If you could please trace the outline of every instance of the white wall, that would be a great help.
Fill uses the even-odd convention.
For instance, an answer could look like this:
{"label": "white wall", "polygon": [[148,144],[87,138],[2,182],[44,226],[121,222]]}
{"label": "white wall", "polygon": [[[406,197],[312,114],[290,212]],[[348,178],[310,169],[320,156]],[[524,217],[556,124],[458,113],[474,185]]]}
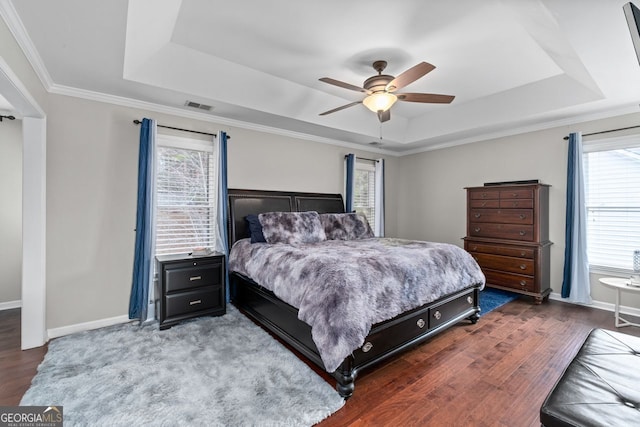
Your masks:
{"label": "white wall", "polygon": [[[562,139],[570,132],[579,131],[586,133],[637,125],[640,120],[640,113],[613,118],[566,126],[422,153],[400,159],[398,185],[398,234],[402,237],[447,242],[462,246],[462,238],[466,233],[466,195],[464,187],[482,185],[486,182],[532,179],[538,179],[543,183],[550,184],[550,240],[554,243],[551,248],[551,286],[554,292],[561,292],[564,256],[567,142]],[[596,279],[602,276],[592,275],[591,283],[593,299],[612,303],[616,300],[613,291],[600,285]],[[631,295],[623,301],[624,305],[640,308],[640,299]]]}
{"label": "white wall", "polygon": [[21,121],[4,119],[0,124],[0,260],[0,303],[15,302],[21,300],[22,266],[22,136]]}

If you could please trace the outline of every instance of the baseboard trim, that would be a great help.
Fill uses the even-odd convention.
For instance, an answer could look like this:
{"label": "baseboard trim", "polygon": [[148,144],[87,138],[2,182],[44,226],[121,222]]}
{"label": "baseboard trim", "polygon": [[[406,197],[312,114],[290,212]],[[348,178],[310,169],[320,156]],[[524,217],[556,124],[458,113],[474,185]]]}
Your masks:
{"label": "baseboard trim", "polygon": [[21,300],[16,300],[14,301],[0,302],[0,311],[18,308],[21,308],[22,304],[21,305]]}
{"label": "baseboard trim", "polygon": [[[580,305],[584,305],[584,306],[603,310],[613,312],[615,311],[615,304],[606,302],[598,301],[593,300],[592,304],[580,304],[571,302],[561,297],[561,294],[559,293],[552,292],[549,297],[550,299],[559,301],[571,304]],[[622,314],[640,317],[640,309],[638,308],[620,305],[620,313]]]}
{"label": "baseboard trim", "polygon": [[71,334],[100,328],[129,322],[134,320],[129,319],[128,314],[119,316],[81,323],[50,329],[47,330],[48,338],[51,339]]}

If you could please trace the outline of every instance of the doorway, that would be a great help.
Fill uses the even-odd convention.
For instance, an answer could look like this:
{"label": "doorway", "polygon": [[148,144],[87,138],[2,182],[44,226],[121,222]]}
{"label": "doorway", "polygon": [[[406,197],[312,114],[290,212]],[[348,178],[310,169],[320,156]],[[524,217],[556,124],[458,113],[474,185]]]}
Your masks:
{"label": "doorway", "polygon": [[45,273],[46,255],[46,117],[44,112],[17,76],[0,56],[0,93],[13,108],[16,116],[22,118],[22,252],[21,293],[21,349],[27,349],[41,346],[47,341],[46,328],[46,277]]}

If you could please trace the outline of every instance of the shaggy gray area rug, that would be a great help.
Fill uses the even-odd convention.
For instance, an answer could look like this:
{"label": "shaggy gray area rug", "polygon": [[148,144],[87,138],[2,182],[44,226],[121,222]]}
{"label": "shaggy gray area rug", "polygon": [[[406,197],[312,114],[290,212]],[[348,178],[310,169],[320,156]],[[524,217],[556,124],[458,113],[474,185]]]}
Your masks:
{"label": "shaggy gray area rug", "polygon": [[204,317],[181,323],[168,330],[158,331],[157,324],[143,327],[130,323],[71,335],[52,340],[30,388],[22,398],[21,405],[63,405],[65,425],[121,426],[310,426],[322,420],[343,406],[344,401],[332,387],[292,353],[233,307],[228,307],[228,313],[220,318]]}

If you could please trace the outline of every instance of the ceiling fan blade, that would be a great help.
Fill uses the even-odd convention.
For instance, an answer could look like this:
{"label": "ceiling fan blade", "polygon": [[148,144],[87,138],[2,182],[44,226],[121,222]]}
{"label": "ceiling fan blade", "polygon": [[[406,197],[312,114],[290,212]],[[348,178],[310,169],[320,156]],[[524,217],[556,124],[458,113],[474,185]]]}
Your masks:
{"label": "ceiling fan blade", "polygon": [[393,80],[387,84],[386,91],[391,92],[402,88],[422,77],[434,69],[435,69],[435,66],[426,62],[422,62],[407,70],[398,76]]}
{"label": "ceiling fan blade", "polygon": [[390,120],[390,109],[386,111],[378,111],[377,113],[379,120],[381,123]]}
{"label": "ceiling fan blade", "polygon": [[447,95],[436,94],[422,93],[403,93],[401,94],[396,94],[396,95],[400,101],[412,102],[427,103],[440,103],[447,104],[452,102],[455,96]]}
{"label": "ceiling fan blade", "polygon": [[344,105],[333,109],[319,114],[320,116],[326,115],[345,109],[362,103],[362,101],[356,101],[358,102],[353,102],[349,104]]}
{"label": "ceiling fan blade", "polygon": [[324,77],[319,79],[320,81],[340,87],[347,89],[365,93],[369,92],[366,89],[347,83],[341,81],[326,77]]}

